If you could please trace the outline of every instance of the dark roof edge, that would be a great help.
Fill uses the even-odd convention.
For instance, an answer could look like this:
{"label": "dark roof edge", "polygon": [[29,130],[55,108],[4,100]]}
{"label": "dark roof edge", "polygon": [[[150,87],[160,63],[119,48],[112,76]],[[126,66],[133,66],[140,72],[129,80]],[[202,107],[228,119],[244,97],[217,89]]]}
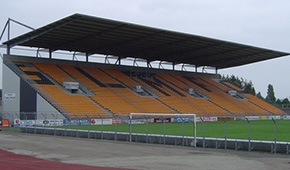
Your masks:
{"label": "dark roof edge", "polygon": [[76,14],[71,15],[64,18],[58,20],[49,24],[43,26],[34,30],[19,36],[12,39],[8,41],[3,42],[3,44],[10,45],[16,45],[20,44],[24,42],[23,39],[26,37],[32,37],[41,35],[44,31],[45,30],[49,29],[49,31],[52,27],[54,28],[63,24],[79,18],[83,15],[81,15],[76,13]]}
{"label": "dark roof edge", "polygon": [[56,28],[56,27],[66,23],[80,18],[85,17],[113,22],[123,24],[133,25],[133,26],[146,28],[151,29],[153,29],[157,31],[161,31],[188,36],[194,36],[197,38],[201,38],[209,40],[218,41],[222,43],[228,43],[234,45],[240,45],[246,47],[254,48],[258,49],[263,50],[279,53],[284,56],[289,55],[290,55],[290,52],[284,52],[276,50],[269,49],[261,47],[258,47],[250,45],[235,42],[218,39],[208,37],[204,36],[186,33],[169,30],[158,28],[147,26],[132,23],[128,22],[120,21],[109,19],[102,18],[88,15],[84,14],[76,13],[74,14],[58,20],[54,22],[41,27],[33,31],[31,31],[22,35],[21,35],[3,43],[7,45],[12,44],[17,45],[21,43],[23,43],[23,39],[30,36],[32,37],[37,36],[42,34],[42,32],[48,29]]}

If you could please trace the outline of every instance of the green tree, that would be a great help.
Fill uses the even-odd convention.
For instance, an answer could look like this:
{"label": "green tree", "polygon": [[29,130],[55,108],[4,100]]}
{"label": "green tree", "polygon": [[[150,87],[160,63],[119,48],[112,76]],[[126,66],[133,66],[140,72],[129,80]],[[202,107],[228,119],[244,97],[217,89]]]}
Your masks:
{"label": "green tree", "polygon": [[263,100],[264,100],[264,98],[259,91],[256,96],[257,97]]}
{"label": "green tree", "polygon": [[239,78],[239,77],[232,75],[230,76],[226,75],[228,76],[223,76],[223,80],[229,82],[234,85],[242,89],[244,88],[245,84],[245,80],[243,78]]}
{"label": "green tree", "polygon": [[288,98],[285,98],[282,102],[282,104],[290,104],[290,100],[289,102]]}
{"label": "green tree", "polygon": [[244,92],[249,93],[255,95],[256,95],[255,88],[254,89],[253,84],[251,81],[247,83],[246,82],[244,88]]}
{"label": "green tree", "polygon": [[276,99],[274,91],[273,85],[269,84],[268,86],[267,97],[266,95],[266,100],[268,103],[275,104],[276,103]]}
{"label": "green tree", "polygon": [[282,103],[283,102],[279,99],[277,99],[276,104],[277,106],[281,107]]}
{"label": "green tree", "polygon": [[243,89],[244,92],[249,93],[255,95],[256,95],[256,92],[253,84],[252,81],[249,81],[249,83],[246,79],[237,77],[237,76],[232,75],[230,76],[226,75],[228,76],[223,76],[223,80],[229,82],[234,85],[242,89]]}

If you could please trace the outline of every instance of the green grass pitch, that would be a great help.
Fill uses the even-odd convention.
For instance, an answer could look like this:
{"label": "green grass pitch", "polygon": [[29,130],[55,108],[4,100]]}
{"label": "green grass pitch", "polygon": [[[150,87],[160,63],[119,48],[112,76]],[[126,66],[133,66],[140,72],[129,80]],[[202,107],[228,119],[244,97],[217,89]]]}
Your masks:
{"label": "green grass pitch", "polygon": [[[226,124],[222,120],[217,122],[204,122],[204,129],[201,122],[197,122],[197,136],[202,137],[204,133],[204,137],[225,138],[225,126],[226,128],[226,134],[227,138],[240,139],[249,139],[249,130],[247,121],[226,121]],[[146,124],[136,124],[132,125],[132,129],[133,133],[146,133],[146,129],[147,129],[148,134],[160,134],[173,135],[178,135],[193,136],[193,123],[184,123],[182,126],[182,123],[165,123],[165,128],[163,123],[148,123],[147,128],[146,128]],[[274,128],[274,124],[272,120],[261,120],[257,121],[250,121],[250,126],[251,140],[262,140],[273,141],[275,138]],[[129,124],[119,124],[117,125],[102,125],[93,126],[89,125],[85,126],[66,126],[62,128],[75,129],[90,130],[128,132],[129,132]],[[285,141],[290,142],[290,120],[276,120],[277,124],[277,141]]]}

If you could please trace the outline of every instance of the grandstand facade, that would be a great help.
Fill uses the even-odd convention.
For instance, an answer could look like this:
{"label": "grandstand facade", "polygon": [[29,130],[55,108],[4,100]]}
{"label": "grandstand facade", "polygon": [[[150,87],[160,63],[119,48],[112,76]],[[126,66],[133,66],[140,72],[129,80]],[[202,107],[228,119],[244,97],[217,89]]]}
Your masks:
{"label": "grandstand facade", "polygon": [[[199,116],[220,116],[224,117],[231,116],[258,116],[281,115],[285,114],[283,111],[250,94],[244,93],[242,89],[220,79],[216,70],[251,63],[288,55],[287,53],[254,47],[207,38],[137,25],[77,14],[63,19],[3,43],[7,46],[7,54],[4,55],[3,64],[3,117],[7,113],[18,113],[20,118],[33,120],[48,113],[56,113],[58,118],[78,118],[113,117],[117,115],[126,116],[130,113],[166,113],[195,114]],[[22,56],[10,54],[13,46],[21,46],[48,49],[48,58]],[[53,59],[53,53],[58,50],[64,50],[84,53],[86,58],[83,62]],[[90,62],[89,57],[95,54],[110,55],[117,56],[116,64],[111,65]],[[212,74],[176,70],[177,64],[192,64],[196,70],[200,67],[213,67],[216,72]],[[147,67],[141,67],[125,66],[121,64],[122,60],[127,57],[140,58],[146,61]],[[173,70],[167,70],[152,68],[151,62],[156,61],[170,62]],[[12,118],[6,115],[7,120]]]}
{"label": "grandstand facade", "polygon": [[[178,113],[183,114],[194,113],[200,116],[227,116],[280,115],[285,113],[281,110],[261,100],[250,94],[243,93],[241,89],[221,80],[219,75],[211,74],[192,73],[153,69],[115,66],[87,63],[78,63],[58,60],[40,59],[5,55],[4,60],[4,76],[3,87],[4,93],[14,92],[15,99],[8,100],[4,100],[4,112],[8,111],[12,111],[20,113],[59,113],[59,118],[69,115],[79,118],[96,117],[111,117],[115,115],[121,115],[125,116],[132,112],[139,113]],[[78,82],[79,88],[75,90],[67,89],[64,82]],[[235,91],[234,95],[228,92]]]}

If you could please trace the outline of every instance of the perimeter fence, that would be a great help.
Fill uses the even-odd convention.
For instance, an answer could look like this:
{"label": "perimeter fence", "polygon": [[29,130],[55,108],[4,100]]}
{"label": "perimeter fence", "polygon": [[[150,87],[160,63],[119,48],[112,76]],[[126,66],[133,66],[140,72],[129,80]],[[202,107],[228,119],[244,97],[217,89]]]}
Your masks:
{"label": "perimeter fence", "polygon": [[[290,115],[274,116],[256,116],[234,117],[196,117],[197,124],[195,128],[190,118],[183,117],[170,117],[158,116],[149,118],[140,116],[131,120],[128,115],[118,115],[112,116],[96,114],[65,114],[61,115],[56,113],[21,113],[12,112],[8,113],[1,113],[3,131],[31,133],[50,135],[80,137],[84,138],[118,140],[149,143],[169,144],[187,146],[207,147],[229,149],[254,151],[252,150],[265,151],[276,153],[289,153],[290,135]],[[196,140],[194,137],[194,131],[196,127]],[[130,122],[133,124],[130,129]]]}

